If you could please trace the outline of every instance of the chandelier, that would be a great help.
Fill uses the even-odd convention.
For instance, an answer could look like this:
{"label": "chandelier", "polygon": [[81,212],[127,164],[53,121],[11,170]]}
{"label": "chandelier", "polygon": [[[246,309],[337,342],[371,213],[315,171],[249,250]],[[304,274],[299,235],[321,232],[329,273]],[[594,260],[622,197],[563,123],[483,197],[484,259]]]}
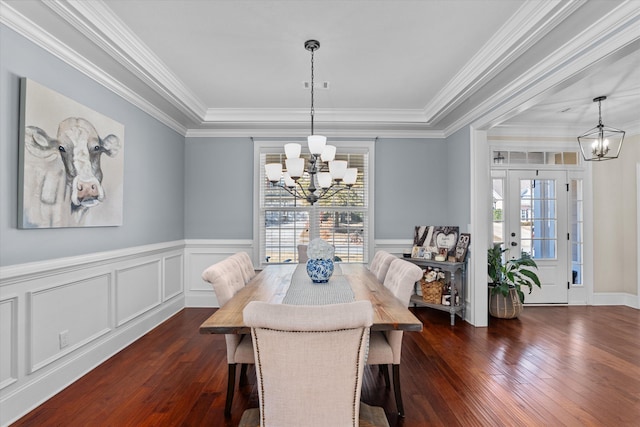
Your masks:
{"label": "chandelier", "polygon": [[602,123],[601,102],[606,99],[606,96],[601,96],[593,99],[593,102],[598,102],[599,114],[599,121],[598,125],[577,138],[583,157],[585,161],[600,161],[614,159],[618,158],[622,145],[625,133],[624,131],[606,126]]}
{"label": "chandelier", "polygon": [[314,52],[319,49],[320,43],[316,40],[307,40],[304,44],[306,50],[311,51],[311,108],[310,112],[311,122],[311,135],[307,137],[307,142],[310,153],[307,170],[309,181],[308,188],[304,188],[300,181],[305,171],[305,159],[300,157],[302,146],[297,143],[289,143],[284,145],[286,171],[283,171],[282,163],[271,163],[265,165],[265,172],[272,187],[279,187],[284,189],[296,199],[303,199],[312,205],[319,200],[330,198],[338,192],[346,188],[350,189],[355,184],[357,177],[357,168],[348,168],[347,161],[335,160],[336,146],[326,144],[326,137],[314,134]]}

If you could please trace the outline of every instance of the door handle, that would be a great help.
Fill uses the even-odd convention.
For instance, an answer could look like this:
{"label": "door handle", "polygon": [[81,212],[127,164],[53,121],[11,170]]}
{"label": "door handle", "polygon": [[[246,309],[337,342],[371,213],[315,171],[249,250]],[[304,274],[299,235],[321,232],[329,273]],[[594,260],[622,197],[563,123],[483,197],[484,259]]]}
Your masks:
{"label": "door handle", "polygon": [[511,246],[514,247],[518,245],[517,242],[511,242]]}

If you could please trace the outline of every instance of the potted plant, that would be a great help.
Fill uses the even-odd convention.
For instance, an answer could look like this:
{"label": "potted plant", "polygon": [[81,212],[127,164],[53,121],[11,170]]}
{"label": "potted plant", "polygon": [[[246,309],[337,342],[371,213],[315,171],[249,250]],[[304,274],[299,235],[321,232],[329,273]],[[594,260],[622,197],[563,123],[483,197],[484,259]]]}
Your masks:
{"label": "potted plant", "polygon": [[496,243],[488,251],[488,275],[491,282],[489,284],[491,291],[489,303],[489,311],[492,316],[500,318],[516,318],[522,311],[525,298],[522,286],[528,287],[528,293],[531,293],[534,285],[541,287],[539,279],[533,269],[537,269],[537,265],[530,255],[523,252],[519,258],[506,260],[504,255],[509,249],[503,249],[501,243]]}

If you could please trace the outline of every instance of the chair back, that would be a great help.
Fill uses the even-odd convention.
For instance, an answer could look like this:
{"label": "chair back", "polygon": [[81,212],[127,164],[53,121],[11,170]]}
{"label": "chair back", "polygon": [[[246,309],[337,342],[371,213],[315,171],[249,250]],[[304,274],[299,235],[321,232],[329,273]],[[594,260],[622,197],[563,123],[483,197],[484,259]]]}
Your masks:
{"label": "chair back", "polygon": [[387,274],[390,265],[393,260],[398,259],[394,255],[380,249],[375,255],[370,265],[369,270],[377,277],[379,282],[383,283]]}
{"label": "chair back", "polygon": [[282,427],[286,426],[325,427],[358,426],[362,380],[369,338],[369,329],[373,321],[373,313],[370,301],[359,301],[343,304],[304,306],[277,304],[253,301],[246,305],[243,314],[245,324],[251,327],[256,365],[257,386],[260,408],[260,426],[265,427],[273,426]]}
{"label": "chair back", "polygon": [[245,286],[245,281],[241,268],[240,270],[239,262],[231,257],[229,257],[207,268],[202,274],[202,278],[213,286],[214,291],[220,307],[224,306],[237,292]]}
{"label": "chair back", "polygon": [[416,265],[412,263],[399,258],[395,258],[390,265],[384,281],[384,286],[389,289],[402,304],[408,307],[410,299],[414,288],[415,282],[421,279],[423,275],[422,269]]}
{"label": "chair back", "polygon": [[254,269],[253,263],[250,256],[245,252],[241,251],[241,252],[236,253],[229,258],[235,259],[239,263],[239,267],[241,271],[245,284],[249,282],[256,274],[255,267]]}
{"label": "chair back", "polygon": [[302,245],[297,245],[298,257],[298,263],[303,264],[305,264],[308,260],[307,249],[308,245],[306,245],[300,244]]}

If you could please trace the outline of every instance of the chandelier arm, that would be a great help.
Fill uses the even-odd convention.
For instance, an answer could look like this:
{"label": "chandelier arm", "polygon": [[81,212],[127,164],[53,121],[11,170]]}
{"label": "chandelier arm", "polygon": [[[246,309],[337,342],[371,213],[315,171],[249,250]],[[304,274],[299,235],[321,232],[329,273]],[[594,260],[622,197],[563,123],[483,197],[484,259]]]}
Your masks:
{"label": "chandelier arm", "polygon": [[[297,197],[302,199],[306,199],[309,200],[309,197],[311,193],[307,192],[299,181],[296,182],[296,183],[302,192],[302,196],[298,195]],[[297,191],[296,192],[297,194]]]}
{"label": "chandelier arm", "polygon": [[[348,187],[334,184],[332,184],[332,186],[324,190],[324,191],[321,197],[325,197],[327,198],[332,197],[339,192],[342,191]],[[330,193],[329,194],[329,190],[334,190]]]}

